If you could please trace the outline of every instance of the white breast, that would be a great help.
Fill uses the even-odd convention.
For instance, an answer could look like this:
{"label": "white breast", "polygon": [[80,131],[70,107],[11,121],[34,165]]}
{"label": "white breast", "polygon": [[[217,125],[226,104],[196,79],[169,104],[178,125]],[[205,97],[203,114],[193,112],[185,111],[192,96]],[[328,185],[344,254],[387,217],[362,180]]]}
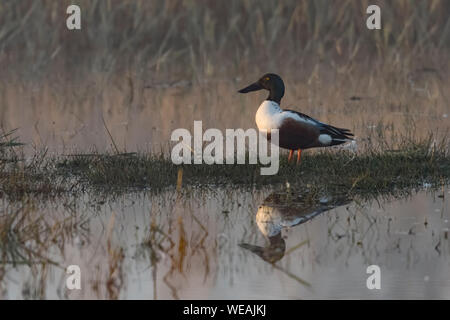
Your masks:
{"label": "white breast", "polygon": [[289,118],[299,122],[300,123],[305,123],[311,125],[317,125],[317,123],[310,119],[304,118],[293,112],[283,111],[280,107],[278,103],[269,100],[265,100],[260,106],[256,113],[255,120],[259,130],[263,129],[267,130],[272,129],[279,129],[284,120]]}
{"label": "white breast", "polygon": [[255,118],[256,123],[259,130],[263,129],[267,130],[272,129],[278,129],[280,126],[280,115],[282,111],[278,103],[273,101],[265,100],[260,106],[257,111]]}

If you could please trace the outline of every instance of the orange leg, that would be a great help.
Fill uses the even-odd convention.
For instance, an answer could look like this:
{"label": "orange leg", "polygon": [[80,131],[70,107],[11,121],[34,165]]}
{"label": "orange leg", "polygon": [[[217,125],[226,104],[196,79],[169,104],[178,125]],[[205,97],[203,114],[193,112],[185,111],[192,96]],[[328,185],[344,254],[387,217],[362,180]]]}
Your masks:
{"label": "orange leg", "polygon": [[290,150],[290,152],[288,158],[288,162],[289,164],[293,156],[294,150]]}
{"label": "orange leg", "polygon": [[297,166],[301,161],[301,149],[298,149],[297,154]]}

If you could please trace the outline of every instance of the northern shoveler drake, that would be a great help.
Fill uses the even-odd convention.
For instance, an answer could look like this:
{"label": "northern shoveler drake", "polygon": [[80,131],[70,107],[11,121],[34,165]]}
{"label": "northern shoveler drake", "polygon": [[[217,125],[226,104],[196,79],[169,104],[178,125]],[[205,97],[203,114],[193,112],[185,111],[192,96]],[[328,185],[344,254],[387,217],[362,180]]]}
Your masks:
{"label": "northern shoveler drake", "polygon": [[269,134],[271,129],[279,129],[279,147],[291,150],[287,161],[290,162],[292,158],[294,150],[298,150],[297,157],[297,165],[300,161],[301,153],[302,150],[316,147],[325,147],[337,145],[347,142],[352,141],[353,134],[347,129],[339,128],[323,123],[297,111],[285,109],[281,109],[280,104],[285,92],[285,88],[283,80],[276,74],[268,73],[263,76],[256,82],[238,91],[240,93],[246,93],[264,89],[269,91],[269,97],[262,103],[257,111],[255,119],[259,130],[266,130]]}
{"label": "northern shoveler drake", "polygon": [[285,241],[282,235],[282,230],[290,228],[304,223],[323,213],[333,209],[337,207],[345,205],[351,202],[351,198],[346,195],[325,196],[317,200],[309,191],[302,194],[288,193],[273,193],[266,198],[263,203],[258,209],[255,218],[258,229],[269,241],[269,245],[264,247],[241,242],[239,246],[256,254],[266,261],[272,263],[279,261],[285,255],[286,245]]}

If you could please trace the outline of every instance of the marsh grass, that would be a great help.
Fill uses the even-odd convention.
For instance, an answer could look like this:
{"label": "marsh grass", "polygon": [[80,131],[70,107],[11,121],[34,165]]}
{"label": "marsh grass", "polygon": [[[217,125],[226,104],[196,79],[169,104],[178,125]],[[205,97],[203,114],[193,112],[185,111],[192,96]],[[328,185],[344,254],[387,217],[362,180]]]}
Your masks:
{"label": "marsh grass", "polygon": [[[301,165],[288,164],[286,155],[281,154],[279,171],[276,175],[266,176],[260,174],[261,164],[209,165],[205,164],[176,166],[165,154],[135,153],[115,154],[101,153],[80,154],[65,156],[47,157],[43,154],[34,158],[26,165],[16,162],[1,171],[2,182],[1,192],[11,199],[19,199],[28,193],[50,198],[69,193],[93,191],[102,194],[118,194],[145,190],[156,193],[168,188],[203,187],[213,188],[218,186],[239,187],[257,187],[287,183],[296,188],[314,188],[323,192],[354,194],[369,197],[432,186],[438,187],[450,182],[450,159],[448,151],[448,141],[443,139],[437,144],[432,135],[428,139],[418,140],[405,140],[395,147],[385,142],[385,149],[372,147],[363,152],[356,152],[343,149],[321,150],[304,152]],[[182,171],[182,180],[180,176],[180,167]]]}
{"label": "marsh grass", "polygon": [[[438,186],[450,182],[450,160],[445,142],[441,146],[432,145],[432,138],[422,141],[405,143],[402,147],[394,150],[377,151],[373,150],[362,155],[347,151],[321,151],[310,154],[305,152],[304,158],[299,166],[288,164],[285,156],[281,157],[279,174],[271,176],[260,175],[260,165],[183,165],[183,185],[212,186],[226,185],[231,186],[260,186],[287,182],[297,188],[314,186],[332,192],[345,192],[369,195],[375,195],[413,188],[421,188],[425,184]],[[148,188],[154,191],[169,187],[176,187],[178,166],[173,165],[169,159],[162,157],[155,157],[143,154],[139,154],[128,157],[112,156],[101,156],[96,159],[89,158],[68,160],[58,164],[67,169],[80,166],[80,160],[85,170],[75,170],[71,172],[79,177],[88,185],[97,189],[114,191],[131,188]]]}
{"label": "marsh grass", "polygon": [[7,152],[9,148],[23,145],[24,144],[18,141],[18,137],[13,136],[17,130],[18,129],[15,129],[8,132],[0,134],[0,150],[1,154],[3,154]]}
{"label": "marsh grass", "polygon": [[[176,200],[160,204],[161,221],[152,221],[149,234],[143,243],[153,267],[159,261],[158,251],[168,254],[171,263],[170,274],[163,279],[177,298],[176,288],[166,279],[190,266],[189,256],[201,251],[209,230],[191,211],[192,218],[198,225],[198,245],[189,245],[192,238],[183,224],[186,208],[179,216],[166,209],[193,196],[201,198],[197,190],[203,188],[214,191],[221,185],[230,193],[241,188],[262,189],[266,186],[277,186],[307,194],[315,200],[326,194],[343,194],[355,200],[404,195],[421,188],[439,188],[450,183],[449,141],[441,134],[427,136],[426,130],[448,126],[450,33],[450,2],[445,0],[421,1],[406,0],[342,1],[308,0],[152,1],[78,0],[82,13],[82,31],[68,31],[65,26],[67,1],[26,0],[20,1],[5,0],[0,3],[0,125],[9,128],[20,127],[20,135],[30,148],[38,140],[44,146],[25,153],[18,131],[10,130],[0,134],[0,291],[8,266],[29,265],[35,282],[22,290],[24,297],[44,297],[48,267],[59,265],[51,254],[71,242],[84,223],[77,208],[68,216],[57,215],[52,220],[47,210],[39,211],[40,201],[65,202],[70,196],[91,195],[101,204],[105,198],[136,192],[140,194],[158,194],[168,189]],[[282,154],[279,173],[274,176],[260,176],[260,165],[173,165],[164,151],[129,152],[128,146],[167,141],[173,128],[189,127],[194,120],[203,119],[205,127],[230,128],[254,126],[254,113],[262,98],[260,94],[241,96],[235,91],[268,71],[282,74],[288,89],[283,105],[306,113],[321,120],[352,129],[364,147],[356,152],[338,149],[306,151],[301,166],[290,165]],[[111,219],[108,227],[106,274],[96,276],[92,289],[103,297],[118,298],[124,282],[124,249],[113,242],[112,229],[119,228]],[[370,31],[365,27],[366,9],[369,4],[379,4],[382,10],[382,31]],[[84,146],[78,154],[50,153],[47,148],[54,142]],[[86,148],[111,145],[111,151],[100,150],[86,153]],[[205,250],[205,275],[209,272],[208,258],[214,254]],[[87,233],[85,241],[89,242],[93,234]],[[156,293],[156,266],[153,273]],[[177,223],[164,223],[173,218]]]}
{"label": "marsh grass", "polygon": [[[129,144],[143,146],[150,141],[155,145],[167,140],[173,128],[188,127],[196,120],[202,119],[205,127],[230,128],[254,126],[254,113],[262,95],[241,96],[235,93],[239,87],[268,71],[282,73],[288,89],[283,105],[306,113],[320,120],[351,129],[359,140],[366,142],[367,150],[355,154],[348,151],[324,150],[306,153],[300,167],[290,165],[282,158],[280,170],[276,176],[260,176],[260,165],[205,165],[183,166],[182,186],[218,185],[253,186],[283,183],[320,186],[326,189],[342,188],[350,192],[376,193],[431,183],[435,185],[448,182],[448,142],[438,134],[439,145],[426,137],[426,130],[444,126],[448,112],[448,67],[450,23],[448,1],[375,1],[382,9],[382,30],[368,30],[365,23],[368,1],[237,1],[218,1],[213,3],[202,1],[79,1],[82,12],[82,31],[71,32],[65,28],[65,11],[70,1],[5,1],[0,7],[0,66],[6,66],[0,78],[1,120],[7,126],[20,127],[26,141],[41,141],[44,147],[26,159],[10,132],[0,137],[0,194],[12,199],[20,199],[29,194],[49,197],[94,189],[98,192],[119,192],[148,189],[155,192],[176,186],[180,169],[171,164],[166,151],[128,153]],[[65,144],[84,144],[78,155],[49,155],[46,150],[49,141]],[[91,145],[102,146],[99,151],[83,154]],[[396,136],[407,128],[415,133],[410,136]],[[113,152],[104,151],[112,140]],[[396,138],[397,144],[387,143]]]}
{"label": "marsh grass", "polygon": [[403,135],[395,134],[389,136],[387,130],[379,124],[378,130],[374,130],[363,141],[359,141],[358,150],[344,147],[320,149],[304,152],[301,165],[289,164],[283,152],[280,156],[280,164],[278,173],[270,176],[260,175],[261,164],[248,164],[248,154],[245,164],[217,165],[174,165],[166,152],[155,153],[129,152],[121,153],[116,147],[113,153],[103,153],[97,152],[49,156],[45,150],[36,152],[33,156],[26,160],[19,156],[23,144],[13,137],[13,132],[8,132],[1,137],[0,142],[2,157],[0,164],[0,196],[6,195],[10,200],[19,200],[28,195],[37,195],[43,198],[54,198],[60,195],[83,192],[92,190],[98,193],[115,194],[146,190],[156,193],[168,188],[175,188],[179,191],[185,186],[202,187],[230,186],[257,187],[268,185],[287,184],[297,188],[313,188],[327,192],[338,193],[350,193],[369,197],[428,186],[438,187],[450,183],[450,171],[449,142],[446,134],[435,135],[431,134],[426,138],[416,138],[411,130]]}
{"label": "marsh grass", "polygon": [[[367,53],[386,56],[390,49],[401,49],[415,55],[431,48],[440,49],[450,47],[450,35],[449,4],[446,0],[423,1],[404,0],[392,1],[383,0],[361,1],[344,0],[339,2],[326,0],[280,1],[235,0],[227,1],[146,1],[138,0],[125,2],[116,0],[91,1],[85,0],[76,2],[82,9],[82,32],[72,32],[65,28],[66,10],[71,1],[28,1],[4,1],[0,7],[0,63],[11,65],[19,61],[16,66],[29,75],[47,74],[51,67],[64,68],[72,74],[85,70],[108,73],[123,70],[132,65],[137,65],[158,74],[189,73],[194,80],[221,70],[247,68],[253,63],[266,65],[281,59],[292,68],[311,53],[321,59],[348,57],[352,58],[364,57]],[[370,3],[381,6],[383,29],[379,31],[371,31],[366,28],[366,10]]]}
{"label": "marsh grass", "polygon": [[50,159],[45,150],[37,152],[27,160],[18,148],[24,146],[14,135],[16,129],[4,134],[0,135],[0,198],[7,194],[9,199],[22,199],[24,195],[31,194],[37,194],[51,198],[66,190],[67,184],[53,174],[51,170],[52,167]]}
{"label": "marsh grass", "polygon": [[[193,120],[202,120],[205,128],[253,128],[256,109],[264,97],[262,93],[240,95],[236,91],[267,72],[280,73],[286,84],[286,93],[281,106],[300,111],[325,122],[350,129],[359,137],[365,136],[365,127],[382,121],[387,125],[394,123],[398,131],[403,118],[410,118],[421,123],[420,131],[444,125],[449,113],[448,108],[450,37],[449,2],[444,0],[426,1],[401,0],[395,1],[311,0],[263,1],[251,0],[214,1],[119,1],[115,0],[79,1],[82,12],[82,31],[68,31],[65,25],[66,9],[71,1],[3,1],[0,7],[0,78],[0,125],[9,128],[20,127],[22,139],[30,145],[35,144],[55,149],[76,146],[84,152],[94,145],[101,153],[108,148],[111,135],[115,142],[114,150],[130,151],[167,141],[175,128],[191,128]],[[369,4],[379,4],[382,10],[382,30],[368,30],[366,26],[366,9]]]}

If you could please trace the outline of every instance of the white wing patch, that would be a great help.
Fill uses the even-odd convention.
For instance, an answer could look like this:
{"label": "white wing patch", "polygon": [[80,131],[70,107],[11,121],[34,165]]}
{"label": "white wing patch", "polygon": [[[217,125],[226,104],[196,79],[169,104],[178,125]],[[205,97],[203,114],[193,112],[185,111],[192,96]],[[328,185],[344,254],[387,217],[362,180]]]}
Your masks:
{"label": "white wing patch", "polygon": [[281,113],[283,119],[290,118],[300,122],[306,123],[312,125],[316,125],[318,124],[314,121],[310,119],[302,117],[298,114],[293,112],[287,111],[285,111]]}
{"label": "white wing patch", "polygon": [[321,134],[318,139],[321,144],[325,145],[329,145],[332,141],[332,137],[330,135],[326,134]]}

